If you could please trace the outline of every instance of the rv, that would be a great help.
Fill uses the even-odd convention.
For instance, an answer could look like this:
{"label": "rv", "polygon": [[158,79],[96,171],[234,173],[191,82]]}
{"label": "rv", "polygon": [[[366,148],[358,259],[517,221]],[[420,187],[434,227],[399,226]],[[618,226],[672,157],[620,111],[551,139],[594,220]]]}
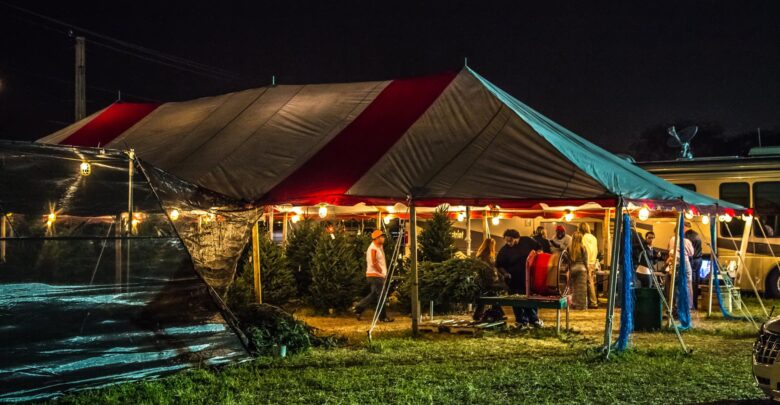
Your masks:
{"label": "rv", "polygon": [[[780,252],[780,147],[765,148],[752,148],[747,157],[713,157],[637,163],[644,169],[670,182],[712,197],[754,208],[754,219],[737,217],[718,221],[716,246],[721,264],[736,270],[736,284],[744,291],[756,290],[770,297],[780,298],[780,264],[776,257]],[[705,254],[710,252],[708,226],[702,225],[700,219],[696,218],[692,222],[692,229],[702,234]],[[659,223],[652,225],[660,241],[664,241],[671,237],[673,225]],[[737,254],[740,250],[744,251],[742,261]],[[749,233],[743,245],[743,232]]]}

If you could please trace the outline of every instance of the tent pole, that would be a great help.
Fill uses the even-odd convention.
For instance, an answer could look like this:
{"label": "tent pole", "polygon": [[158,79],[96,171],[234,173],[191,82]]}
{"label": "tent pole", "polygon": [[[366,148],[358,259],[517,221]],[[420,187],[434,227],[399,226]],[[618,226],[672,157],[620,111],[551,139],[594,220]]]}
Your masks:
{"label": "tent pole", "polygon": [[382,229],[382,215],[381,211],[377,208],[376,227],[375,229],[380,230]]}
{"label": "tent pole", "polygon": [[130,149],[128,153],[129,160],[128,165],[128,174],[129,178],[128,185],[128,209],[127,226],[126,253],[125,257],[126,273],[124,280],[125,284],[129,283],[130,273],[131,242],[130,237],[133,232],[133,219],[134,215],[133,208],[133,187],[134,165],[134,150]]}
{"label": "tent pole", "polygon": [[620,239],[622,224],[621,217],[623,205],[623,201],[620,197],[616,203],[614,218],[615,222],[612,240],[609,279],[610,277],[607,300],[608,300],[605,323],[604,342],[604,348],[608,357],[611,350],[611,345],[613,324],[613,320],[615,305],[615,297],[619,257],[620,251],[618,242]]}
{"label": "tent pole", "polygon": [[466,256],[471,257],[472,253],[472,249],[471,228],[471,210],[470,206],[466,206],[466,233],[465,240],[467,247],[466,252]]}
{"label": "tent pole", "polygon": [[[669,302],[670,306],[674,307],[674,297],[676,277],[676,270],[678,265],[677,260],[684,260],[684,256],[681,255],[682,252],[678,252],[672,255],[672,264],[670,273],[669,296]],[[680,231],[680,227],[684,226],[683,222],[684,220],[684,213],[680,213],[678,216],[677,223],[675,227],[675,236],[674,236],[677,246],[681,242],[676,239],[679,237]],[[670,326],[672,325],[672,321],[670,318]],[[679,250],[679,246],[675,249]],[[669,254],[672,254],[671,250]]]}
{"label": "tent pole", "polygon": [[282,233],[282,245],[286,245],[288,234],[288,213],[286,210],[283,214]]}
{"label": "tent pole", "polygon": [[[714,278],[713,280],[714,272],[712,271],[713,267],[712,264],[709,276],[709,287],[708,294],[709,296],[708,303],[707,315],[709,318],[712,314],[712,306],[714,283]],[[712,254],[711,260],[717,260],[717,253],[716,240],[711,240],[710,243]],[[717,217],[709,219],[712,227],[713,221],[717,224]],[[712,232],[709,233],[712,235]]]}
{"label": "tent pole", "polygon": [[254,287],[257,303],[262,305],[262,298],[260,265],[259,244],[259,225],[257,221],[255,221],[252,230],[252,255]]}
{"label": "tent pole", "polygon": [[115,234],[115,283],[117,287],[121,286],[122,274],[122,239],[121,237],[123,233],[122,222],[122,218],[121,214],[116,215]]}
{"label": "tent pole", "polygon": [[411,295],[412,323],[412,333],[415,338],[418,334],[418,324],[420,316],[419,294],[418,273],[417,235],[417,227],[416,208],[413,202],[410,206],[410,215],[409,219],[410,227],[410,243],[412,287]]}
{"label": "tent pole", "polygon": [[269,235],[269,240],[273,242],[274,234],[274,210],[273,206],[269,206],[267,216],[267,222]]}
{"label": "tent pole", "polygon": [[0,237],[2,240],[0,243],[0,262],[6,262],[6,242],[5,238],[7,237],[7,221],[6,214],[2,212],[2,217],[0,220]]}

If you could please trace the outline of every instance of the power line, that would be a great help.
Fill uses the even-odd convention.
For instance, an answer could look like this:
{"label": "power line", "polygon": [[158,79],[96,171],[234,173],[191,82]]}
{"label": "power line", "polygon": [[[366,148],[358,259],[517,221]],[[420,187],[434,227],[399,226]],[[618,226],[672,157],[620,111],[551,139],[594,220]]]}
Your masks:
{"label": "power line", "polygon": [[[47,16],[26,8],[0,1],[1,5],[57,25],[69,29],[71,34],[73,30],[90,35],[91,37],[98,38],[105,42],[99,43],[90,37],[90,42],[121,53],[154,63],[200,75],[227,81],[242,81],[247,79],[231,71],[197,62],[121,40],[81,27],[77,26],[55,18]],[[60,31],[52,27],[21,18],[20,20],[48,29]]]}

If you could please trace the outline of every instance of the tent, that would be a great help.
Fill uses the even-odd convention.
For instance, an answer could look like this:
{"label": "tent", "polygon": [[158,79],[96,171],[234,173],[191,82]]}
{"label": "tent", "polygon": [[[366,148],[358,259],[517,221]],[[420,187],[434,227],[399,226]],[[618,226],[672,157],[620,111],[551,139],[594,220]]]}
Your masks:
{"label": "tent", "polygon": [[[416,244],[416,209],[445,203],[464,206],[540,211],[588,206],[614,211],[616,218],[622,209],[647,207],[659,210],[693,210],[700,214],[739,214],[745,208],[713,199],[666,182],[572,133],[499,89],[468,67],[460,71],[419,78],[344,84],[278,85],[188,101],[157,104],[119,102],[42,139],[40,143],[123,150],[136,159],[167,214],[186,212],[190,219],[173,223],[199,274],[221,295],[234,275],[235,260],[250,236],[249,229],[267,206],[338,206],[406,204],[409,208],[411,246]],[[202,223],[221,218],[225,226],[218,237],[202,238]],[[416,277],[416,249],[411,249],[412,277]],[[413,313],[419,314],[420,307],[413,290]],[[611,312],[606,323],[611,338]],[[615,221],[616,240],[620,221]],[[419,317],[412,316],[413,329]]]}
{"label": "tent", "polygon": [[[67,391],[168,374],[185,368],[224,364],[250,358],[245,348],[245,339],[233,325],[214,288],[194,269],[193,260],[168,216],[164,212],[154,191],[165,189],[158,184],[154,190],[143,172],[131,173],[134,166],[126,154],[116,151],[0,142],[0,315],[0,402],[39,400]],[[132,189],[132,207],[128,212],[128,191]],[[178,192],[187,188],[178,184]]]}

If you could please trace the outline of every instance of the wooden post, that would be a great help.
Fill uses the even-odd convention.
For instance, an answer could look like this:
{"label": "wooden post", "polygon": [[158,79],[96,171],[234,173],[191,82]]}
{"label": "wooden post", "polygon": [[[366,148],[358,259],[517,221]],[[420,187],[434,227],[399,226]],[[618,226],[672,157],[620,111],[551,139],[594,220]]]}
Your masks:
{"label": "wooden post", "polygon": [[128,153],[129,160],[128,165],[128,182],[129,180],[128,189],[128,211],[126,239],[125,241],[126,247],[125,261],[126,273],[124,277],[124,282],[126,286],[129,283],[131,262],[131,242],[130,237],[132,234],[133,229],[132,225],[133,221],[133,207],[134,203],[133,198],[134,157],[134,150],[130,149]]}
{"label": "wooden post", "polygon": [[604,252],[604,265],[611,263],[611,235],[610,231],[611,211],[608,207],[604,212],[604,216],[602,230],[603,237],[602,240],[602,252]]}
{"label": "wooden post", "polygon": [[288,236],[288,217],[289,213],[285,211],[283,214],[282,235],[282,245],[286,245],[287,240]]}
{"label": "wooden post", "polygon": [[[685,253],[679,251],[680,242],[679,238],[681,227],[684,227],[684,213],[680,212],[678,216],[677,223],[675,227],[675,252],[669,251],[672,258],[672,263],[670,271],[670,279],[668,297],[669,306],[674,307],[674,295],[676,276],[678,264],[678,260],[685,260],[684,255]],[[670,318],[670,326],[672,322]]]}
{"label": "wooden post", "polygon": [[712,304],[713,296],[714,282],[719,282],[719,280],[714,280],[714,272],[715,266],[719,265],[718,259],[717,244],[717,235],[716,228],[717,221],[717,217],[713,218],[710,218],[710,245],[712,254],[711,255],[711,261],[712,261],[710,269],[709,285],[708,296],[709,294],[708,303],[707,315],[709,318],[712,314]]}
{"label": "wooden post", "polygon": [[254,283],[254,287],[257,303],[262,304],[262,289],[260,267],[259,242],[259,227],[258,222],[255,222],[252,229],[252,256]]}
{"label": "wooden post", "polygon": [[382,215],[381,211],[377,208],[377,209],[376,228],[377,230],[381,230],[382,228]]}
{"label": "wooden post", "polygon": [[412,317],[412,332],[413,336],[417,336],[419,331],[418,326],[420,315],[419,295],[418,274],[417,236],[417,227],[416,208],[413,203],[411,203],[410,210],[410,216],[409,220],[410,224],[410,233],[411,265],[412,287],[411,295]]}
{"label": "wooden post", "polygon": [[486,210],[484,211],[483,212],[483,240],[485,240],[491,237],[489,225],[488,215],[488,211]]}
{"label": "wooden post", "polygon": [[[607,358],[611,350],[611,345],[613,322],[615,303],[615,297],[620,249],[620,238],[622,226],[622,213],[623,203],[622,199],[618,199],[615,209],[615,213],[614,218],[615,222],[612,243],[609,282],[608,297],[608,305],[606,313],[604,340],[604,347]],[[633,271],[629,270],[624,269],[624,271]]]}
{"label": "wooden post", "polygon": [[466,206],[466,234],[465,241],[467,246],[466,253],[469,258],[472,254],[472,249],[471,226],[471,210],[470,206]]}
{"label": "wooden post", "polygon": [[117,287],[121,286],[122,280],[122,248],[122,237],[124,233],[122,225],[122,218],[121,214],[117,214],[115,220],[115,227],[114,231],[115,241],[115,284]]}
{"label": "wooden post", "polygon": [[273,241],[274,237],[274,210],[273,206],[269,206],[267,214],[267,221],[268,229],[269,235],[268,233],[269,240]]}

